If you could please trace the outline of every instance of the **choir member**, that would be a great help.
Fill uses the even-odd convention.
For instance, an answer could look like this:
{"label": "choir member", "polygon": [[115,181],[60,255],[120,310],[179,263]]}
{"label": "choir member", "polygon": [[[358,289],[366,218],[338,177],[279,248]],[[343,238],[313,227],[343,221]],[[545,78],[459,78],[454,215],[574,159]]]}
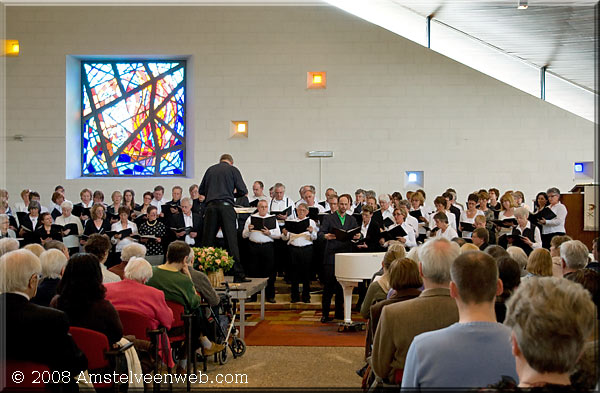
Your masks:
{"label": "choir member", "polygon": [[197,214],[203,215],[203,206],[204,196],[201,196],[198,191],[200,187],[196,184],[192,184],[189,188],[189,195],[192,200],[192,211]]}
{"label": "choir member", "polygon": [[357,213],[361,213],[362,208],[366,203],[366,193],[364,189],[358,188],[355,192],[355,200],[350,209],[352,214]]}
{"label": "choir member", "polygon": [[97,190],[95,191],[94,192],[92,198],[94,204],[102,204],[106,209],[106,205],[104,202],[105,197],[103,192],[101,190]]}
{"label": "choir member", "polygon": [[136,204],[135,201],[135,192],[131,189],[127,189],[123,191],[123,205],[129,208],[131,212],[132,218],[136,218],[135,217],[134,211],[139,211],[140,207],[140,205]]}
{"label": "choir member", "polygon": [[[502,209],[499,214],[498,219],[501,220],[510,219],[514,219],[514,211],[516,204],[512,196],[512,192],[508,191],[500,198]],[[512,227],[515,225],[507,226],[500,226],[496,225],[496,229],[498,240],[500,236],[513,232],[512,231]]]}
{"label": "choir member", "polygon": [[476,228],[473,232],[471,237],[472,243],[473,244],[478,247],[480,251],[484,251],[485,249],[489,244],[489,232],[484,228]]}
{"label": "choir member", "polygon": [[140,213],[140,215],[147,214],[147,211],[150,206],[155,206],[157,209],[157,213],[158,215],[158,210],[159,208],[155,205],[152,204],[153,198],[153,193],[149,191],[148,191],[143,194],[143,202],[139,209]]}
{"label": "choir member", "polygon": [[[457,231],[460,237],[459,223],[460,217],[462,213],[462,209],[454,203],[455,194],[447,191],[441,195],[446,199],[446,210],[453,214],[455,222],[453,226]],[[450,219],[450,216],[447,217]]]}
{"label": "choir member", "polygon": [[362,208],[361,215],[362,219],[361,228],[361,236],[357,243],[356,248],[355,246],[357,252],[379,252],[383,250],[379,243],[380,227],[372,222],[373,210],[373,206],[366,205]]}
{"label": "choir member", "polygon": [[491,188],[488,190],[489,198],[489,202],[488,207],[494,212],[496,219],[502,207],[500,201],[499,203],[498,199],[500,196],[499,190],[496,188]]}
{"label": "choir member", "polygon": [[482,189],[477,193],[478,199],[478,209],[483,213],[486,220],[485,228],[488,230],[489,236],[489,240],[490,244],[495,244],[495,228],[493,224],[492,220],[496,218],[495,213],[489,206],[490,194],[486,190]]}
{"label": "choir member", "polygon": [[[131,228],[131,235],[138,235],[138,230],[137,226],[133,221],[129,221],[130,209],[125,206],[121,206],[118,210],[119,221],[112,224],[111,231],[116,232],[120,232]],[[121,234],[117,233],[111,238],[111,242],[115,247],[115,251],[119,257],[117,261],[120,261],[120,254],[123,248],[123,247],[136,241],[129,236],[124,236]]]}
{"label": "choir member", "polygon": [[434,201],[434,205],[436,209],[430,216],[429,221],[428,219],[430,229],[437,227],[436,223],[433,216],[437,213],[444,213],[446,216],[449,224],[455,231],[457,230],[456,223],[456,218],[452,212],[446,210],[446,207],[449,201],[445,197],[441,196],[437,196]]}
{"label": "choir member", "polygon": [[56,191],[52,194],[50,208],[50,213],[52,217],[54,220],[59,216],[62,214],[61,207],[62,204],[65,200],[64,195],[58,191]]}
{"label": "choir member", "polygon": [[149,206],[147,210],[147,220],[141,223],[138,229],[138,233],[142,236],[153,236],[156,238],[144,238],[142,237],[140,241],[145,245],[147,249],[146,260],[151,264],[155,266],[163,263],[164,253],[163,242],[166,232],[166,228],[164,224],[158,220],[157,208],[154,206]]}
{"label": "choir member", "polygon": [[417,238],[421,243],[425,240],[427,232],[426,228],[429,224],[428,217],[429,219],[429,215],[425,206],[425,199],[421,192],[417,191],[411,195],[410,203],[410,207],[409,214],[417,220]]}
{"label": "choir member", "polygon": [[186,197],[180,201],[181,213],[172,215],[168,223],[168,225],[174,236],[173,240],[179,240],[183,241],[192,247],[200,246],[201,241],[202,221],[201,216],[192,212],[192,206],[193,202],[190,198]]}
{"label": "choir member", "polygon": [[274,285],[276,276],[275,259],[273,243],[275,239],[279,239],[281,236],[280,228],[277,224],[274,229],[260,228],[255,228],[251,223],[252,216],[264,218],[268,216],[269,205],[266,200],[260,200],[257,207],[258,212],[247,218],[242,234],[242,237],[250,240],[249,246],[250,258],[247,275],[251,277],[265,277],[269,279],[265,291],[266,297],[268,302],[275,303],[275,287]]}
{"label": "choir member", "polygon": [[[83,234],[88,237],[93,234],[100,233],[105,233],[111,230],[111,226],[110,222],[106,219],[105,212],[105,208],[103,204],[98,203],[93,205],[91,209],[91,215],[90,220],[87,221],[85,225]],[[82,244],[86,244],[83,241]]]}
{"label": "choir member", "polygon": [[39,216],[41,208],[39,202],[31,200],[28,208],[29,214],[19,214],[19,237],[24,238],[23,244],[28,244],[35,243],[39,242],[39,238],[35,232],[42,224]]}
{"label": "choir member", "polygon": [[379,244],[385,248],[388,248],[391,243],[398,241],[407,249],[417,246],[414,232],[413,228],[408,225],[405,220],[408,215],[408,211],[404,208],[399,209],[395,209],[393,213],[395,223],[387,227],[386,226],[386,230],[390,230],[400,225],[408,235],[402,236],[404,237],[399,237],[395,240],[386,241],[382,237]]}
{"label": "choir member", "polygon": [[468,231],[463,228],[462,223],[470,224],[474,225],[474,220],[477,215],[484,215],[484,213],[476,208],[479,198],[476,194],[472,193],[468,195],[467,204],[467,210],[463,211],[460,217],[459,223],[459,228],[462,234],[462,237],[466,239],[470,239],[472,232]]}
{"label": "choir member", "polygon": [[80,219],[72,215],[73,205],[71,201],[66,201],[61,204],[61,216],[57,217],[55,223],[58,225],[65,226],[71,224],[75,224],[77,227],[77,231],[72,233],[70,229],[63,231],[63,242],[68,249],[70,255],[74,255],[75,253],[79,252],[79,235],[83,234],[83,226]]}
{"label": "choir member", "polygon": [[319,202],[325,209],[327,211],[335,211],[338,209],[332,209],[329,205],[329,200],[333,195],[337,195],[335,189],[331,188],[327,188],[325,192],[325,201]]}
{"label": "choir member", "polygon": [[266,200],[268,203],[269,197],[264,194],[264,184],[262,181],[258,180],[253,183],[252,189],[253,193],[253,195],[252,196],[248,198],[251,205],[252,206],[257,205],[259,200]]}
{"label": "choir member", "polygon": [[30,190],[29,189],[25,189],[21,191],[20,196],[22,200],[23,201],[16,202],[14,208],[15,214],[18,212],[24,212],[24,213],[28,212],[28,208],[30,200],[29,197]]}
{"label": "choir member", "polygon": [[540,248],[542,245],[542,241],[540,231],[538,227],[532,225],[528,219],[529,211],[526,207],[517,207],[514,212],[514,217],[517,219],[518,225],[514,227],[511,234],[514,235],[522,236],[522,242],[513,243],[512,239],[508,239],[508,246],[516,246],[522,248],[528,256],[533,249]]}
{"label": "choir member", "polygon": [[[329,316],[331,301],[335,293],[335,319],[343,319],[343,291],[335,276],[335,253],[352,252],[352,244],[350,240],[345,241],[337,240],[336,236],[333,232],[335,228],[345,230],[349,230],[357,227],[356,221],[353,216],[346,213],[350,206],[350,195],[344,194],[337,199],[338,209],[335,213],[325,216],[323,221],[320,227],[318,237],[322,239],[326,240],[325,249],[325,256],[323,264],[323,269],[320,278],[324,286],[322,298],[322,315],[321,322],[325,323],[332,320]],[[360,239],[360,233],[357,233],[354,240]]]}
{"label": "choir member", "polygon": [[[281,239],[287,242],[289,248],[290,262],[291,302],[295,303],[300,301],[299,283],[302,283],[302,301],[305,303],[310,303],[310,267],[313,256],[313,243],[317,236],[318,229],[314,220],[308,218],[309,222],[308,227],[305,232],[299,233],[291,233],[285,228],[282,230]],[[309,211],[309,206],[305,203],[300,203],[296,209],[298,218],[286,220],[286,222],[298,222],[306,219]],[[305,198],[308,193],[313,194],[309,188],[305,193]],[[313,196],[313,203],[314,201],[314,193]]]}
{"label": "choir member", "polygon": [[164,214],[162,212],[162,205],[166,204],[168,202],[163,198],[164,194],[164,187],[160,185],[158,185],[154,187],[153,194],[153,198],[151,202],[152,205],[157,207],[157,212],[158,210],[159,217],[164,217]]}
{"label": "choir member", "polygon": [[[80,202],[73,206],[77,206],[80,209],[91,209],[93,206],[92,195],[92,191],[86,188],[80,191]],[[86,222],[91,218],[83,212],[79,216],[80,220],[82,221],[82,225],[85,226]]]}
{"label": "choir member", "polygon": [[558,188],[552,187],[546,191],[550,203],[549,207],[556,216],[554,219],[548,220],[542,219],[539,221],[542,226],[542,242],[544,248],[549,248],[552,237],[558,235],[565,235],[565,224],[567,213],[567,209],[560,201],[560,192]]}
{"label": "choir member", "polygon": [[449,212],[438,211],[438,212],[432,215],[430,222],[434,222],[435,228],[438,228],[435,233],[434,237],[439,238],[443,237],[451,241],[454,238],[458,237],[457,233],[455,229],[451,227],[451,222],[448,218]]}
{"label": "choir member", "polygon": [[11,229],[9,227],[10,223],[8,214],[0,214],[0,238],[16,238],[16,233]]}
{"label": "choir member", "polygon": [[[111,214],[112,215],[118,215],[119,210],[122,205],[123,200],[123,196],[121,192],[117,190],[116,190],[112,192],[111,197],[112,204],[107,207],[107,213]],[[119,221],[118,217],[113,219],[111,219],[111,224],[113,224]]]}
{"label": "choir member", "polygon": [[54,240],[63,241],[62,232],[57,226],[52,227],[53,221],[51,214],[47,212],[40,214],[39,219],[42,224],[35,232],[40,241],[43,246],[47,240]]}

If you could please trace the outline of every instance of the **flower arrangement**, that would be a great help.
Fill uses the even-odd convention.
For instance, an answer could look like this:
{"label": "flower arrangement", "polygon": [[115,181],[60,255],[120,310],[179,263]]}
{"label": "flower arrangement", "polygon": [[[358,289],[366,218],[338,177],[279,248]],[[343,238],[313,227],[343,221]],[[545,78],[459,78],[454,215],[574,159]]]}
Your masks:
{"label": "flower arrangement", "polygon": [[234,265],[234,258],[228,254],[226,250],[220,248],[208,247],[198,248],[200,247],[192,247],[194,254],[194,268],[206,272],[204,273],[215,272],[221,269],[224,271],[228,270]]}

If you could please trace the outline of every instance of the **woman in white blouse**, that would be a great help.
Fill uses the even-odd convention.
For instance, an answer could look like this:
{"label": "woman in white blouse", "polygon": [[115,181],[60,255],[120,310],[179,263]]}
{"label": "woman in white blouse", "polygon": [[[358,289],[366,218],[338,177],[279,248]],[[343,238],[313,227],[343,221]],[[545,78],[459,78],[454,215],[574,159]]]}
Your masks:
{"label": "woman in white blouse", "polygon": [[0,214],[0,238],[10,237],[11,238],[16,238],[16,233],[11,229],[9,229],[9,216],[6,214]]}
{"label": "woman in white blouse", "polygon": [[69,254],[73,255],[79,251],[79,235],[83,234],[83,227],[80,219],[72,215],[73,204],[69,201],[64,201],[61,206],[62,215],[56,218],[56,224],[60,225],[65,226],[69,224],[77,224],[77,232],[72,232],[69,230],[63,231],[63,242],[69,250]]}
{"label": "woman in white blouse", "polygon": [[529,214],[529,210],[525,207],[520,207],[515,210],[514,215],[517,220],[518,224],[513,230],[512,233],[518,235],[523,236],[523,242],[532,249],[524,249],[528,254],[534,249],[541,248],[542,244],[542,241],[540,233],[539,228],[535,226],[532,226],[528,218]]}
{"label": "woman in white blouse", "polygon": [[542,244],[544,248],[549,248],[552,237],[559,235],[565,235],[566,231],[565,228],[565,224],[567,213],[567,209],[560,201],[560,192],[558,188],[552,187],[546,191],[550,204],[550,208],[556,216],[554,219],[548,220],[542,219],[538,221],[542,226]]}
{"label": "woman in white blouse", "polygon": [[446,205],[447,201],[443,196],[439,196],[435,198],[434,203],[436,210],[435,212],[431,213],[428,221],[429,223],[429,228],[432,229],[436,227],[436,225],[433,217],[437,213],[444,213],[448,220],[449,225],[456,231],[457,230],[456,225],[456,221],[454,213],[450,212],[451,211],[446,210]]}
{"label": "woman in white blouse", "polygon": [[[499,220],[511,219],[515,219],[514,214],[514,210],[517,206],[515,202],[510,191],[504,194],[500,199],[502,209],[498,217]],[[508,227],[496,225],[496,231],[498,240],[502,235],[511,233],[513,228],[516,225],[512,225]]]}
{"label": "woman in white blouse", "polygon": [[462,227],[461,223],[465,223],[474,225],[474,220],[477,215],[485,215],[483,212],[477,209],[477,203],[479,202],[479,198],[477,194],[472,193],[468,195],[467,204],[467,209],[461,213],[459,225],[462,232],[462,237],[466,239],[470,239],[472,235],[472,231],[467,231]]}
{"label": "woman in white blouse", "polygon": [[[132,235],[138,234],[138,230],[136,224],[128,220],[130,212],[129,208],[125,206],[121,206],[118,210],[119,217],[119,221],[111,225],[111,231],[116,231],[116,232],[128,229],[132,229]],[[116,253],[120,253],[123,248],[127,245],[135,242],[131,237],[127,237],[123,238],[120,234],[116,234],[112,237],[111,242],[115,245],[115,249]]]}
{"label": "woman in white blouse", "polygon": [[394,209],[393,215],[395,223],[385,229],[390,230],[398,226],[402,226],[402,227],[407,234],[406,236],[400,237],[394,240],[385,241],[384,238],[380,239],[380,244],[386,248],[394,242],[400,242],[406,248],[411,248],[417,246],[415,235],[413,228],[408,225],[405,220],[408,215],[408,211],[404,208]]}

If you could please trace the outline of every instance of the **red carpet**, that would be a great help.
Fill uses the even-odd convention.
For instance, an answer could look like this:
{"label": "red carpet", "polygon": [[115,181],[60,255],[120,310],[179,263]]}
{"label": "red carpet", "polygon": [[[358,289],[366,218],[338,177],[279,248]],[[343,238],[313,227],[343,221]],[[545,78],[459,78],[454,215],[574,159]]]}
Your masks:
{"label": "red carpet", "polygon": [[[249,318],[248,322],[259,322],[254,326],[246,326],[245,343],[251,346],[325,346],[348,347],[364,347],[366,331],[352,332],[337,332],[338,324],[333,322],[325,324],[320,323],[321,311],[305,310],[283,310],[281,311],[266,311],[265,320],[259,321],[260,314],[256,313]],[[359,314],[353,315],[352,319],[356,322],[365,322]]]}

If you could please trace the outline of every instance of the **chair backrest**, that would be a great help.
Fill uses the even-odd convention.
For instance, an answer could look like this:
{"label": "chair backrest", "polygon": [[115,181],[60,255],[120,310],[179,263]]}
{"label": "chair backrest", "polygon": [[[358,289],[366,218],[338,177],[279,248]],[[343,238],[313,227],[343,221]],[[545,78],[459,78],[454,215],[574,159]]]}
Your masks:
{"label": "chair backrest", "polygon": [[109,362],[104,353],[110,350],[108,339],[105,334],[92,330],[79,327],[70,327],[69,331],[77,345],[86,356],[88,360],[88,369],[91,370],[107,367],[109,366]]}
{"label": "chair backrest", "polygon": [[123,328],[123,335],[132,335],[141,340],[151,340],[148,336],[147,331],[152,329],[152,319],[148,316],[135,310],[127,309],[117,309]]}
{"label": "chair backrest", "polygon": [[169,308],[173,311],[174,323],[173,323],[171,328],[180,327],[184,326],[184,322],[181,315],[185,314],[185,309],[183,305],[174,301],[166,300],[166,303]]}
{"label": "chair backrest", "polygon": [[[6,376],[4,380],[8,389],[15,389],[31,391],[33,390],[38,391],[43,390],[50,391],[43,383],[42,380],[47,378],[52,375],[49,367],[43,364],[28,361],[18,360],[5,360]],[[17,370],[23,377],[22,383],[17,383],[12,376]],[[42,377],[42,373],[46,373],[43,379]]]}

